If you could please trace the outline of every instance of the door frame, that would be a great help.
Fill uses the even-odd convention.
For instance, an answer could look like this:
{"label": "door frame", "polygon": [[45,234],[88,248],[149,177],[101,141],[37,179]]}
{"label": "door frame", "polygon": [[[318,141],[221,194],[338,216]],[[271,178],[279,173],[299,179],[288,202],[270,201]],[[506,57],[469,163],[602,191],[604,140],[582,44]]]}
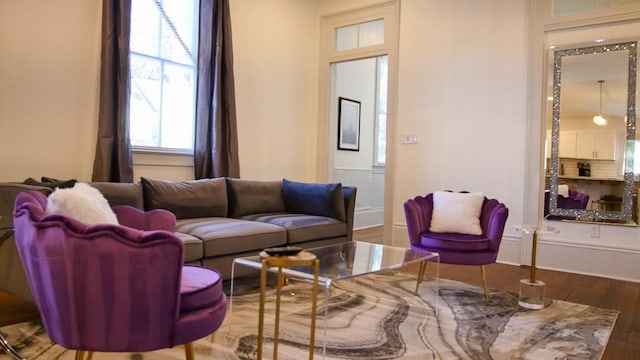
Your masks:
{"label": "door frame", "polygon": [[[374,57],[384,55],[388,55],[387,127],[384,196],[384,231],[383,242],[393,244],[392,234],[393,222],[393,197],[395,166],[394,156],[395,150],[397,87],[399,20],[399,4],[397,0],[380,2],[374,5],[328,15],[321,17],[320,32],[319,89],[317,143],[317,163],[316,173],[319,181],[328,181],[329,173],[328,168],[333,155],[330,146],[329,130],[330,120],[331,67],[333,63]],[[335,51],[335,29],[339,27],[379,19],[384,18],[384,40],[383,44],[350,50],[340,51]]]}

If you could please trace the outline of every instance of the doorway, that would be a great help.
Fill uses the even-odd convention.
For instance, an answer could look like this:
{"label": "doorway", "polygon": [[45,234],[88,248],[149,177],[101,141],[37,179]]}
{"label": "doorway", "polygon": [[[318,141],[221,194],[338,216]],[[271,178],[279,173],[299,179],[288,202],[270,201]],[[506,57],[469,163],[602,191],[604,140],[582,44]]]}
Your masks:
{"label": "doorway", "polygon": [[[384,242],[392,245],[393,201],[393,172],[388,170],[392,167],[393,152],[395,95],[399,4],[392,1],[321,17],[321,22],[319,92],[317,175],[318,180],[337,181],[358,187],[354,220],[354,229],[384,225]],[[353,141],[352,132],[339,132],[341,124],[352,124],[356,112],[359,120],[358,141]],[[341,104],[346,111],[341,113]],[[347,135],[346,141],[340,135]]]}
{"label": "doorway", "polygon": [[[357,187],[358,191],[354,219],[354,228],[363,228],[384,225],[384,204],[387,116],[388,60],[387,54],[374,57],[331,63],[331,82],[329,138],[329,155],[328,172],[330,182],[339,182]],[[344,132],[350,128],[356,129],[355,136],[344,137]]]}

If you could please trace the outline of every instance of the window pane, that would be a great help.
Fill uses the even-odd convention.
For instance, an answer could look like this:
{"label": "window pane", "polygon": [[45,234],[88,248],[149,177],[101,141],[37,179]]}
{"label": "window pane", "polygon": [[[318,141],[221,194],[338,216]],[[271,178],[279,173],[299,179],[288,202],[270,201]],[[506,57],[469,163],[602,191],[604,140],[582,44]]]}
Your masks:
{"label": "window pane", "polygon": [[132,54],[130,59],[131,63],[131,83],[130,106],[130,135],[132,144],[143,146],[158,146],[160,117],[161,73],[161,62],[155,59],[149,58],[138,55]]}
{"label": "window pane", "polygon": [[192,148],[193,140],[193,120],[195,117],[195,104],[193,100],[195,96],[195,81],[196,75],[194,69],[190,67],[166,63],[164,69],[163,95],[162,110],[162,129],[160,143],[160,147],[177,148]]}
{"label": "window pane", "polygon": [[359,47],[364,47],[383,44],[384,42],[384,20],[382,19],[372,21],[359,24]]}
{"label": "window pane", "polygon": [[552,11],[554,16],[558,16],[583,12],[610,8],[627,5],[627,4],[640,3],[640,0],[553,0]]}
{"label": "window pane", "polygon": [[339,51],[354,49],[358,47],[358,25],[352,25],[348,26],[342,27],[336,29],[336,50]]}
{"label": "window pane", "polygon": [[[131,28],[130,51],[132,52],[155,56],[159,55],[159,39],[160,15],[156,5],[150,0],[137,0],[132,2],[132,15]],[[143,13],[143,16],[138,15]]]}
{"label": "window pane", "polygon": [[134,0],[132,4],[132,28],[130,46],[131,78],[131,87],[129,116],[131,143],[135,146],[163,147],[178,149],[193,149],[195,113],[195,91],[197,71],[196,67],[199,8],[199,0]]}
{"label": "window pane", "polygon": [[161,33],[162,45],[161,57],[165,59],[184,64],[195,64],[196,61],[194,55],[197,51],[195,46],[196,42],[195,34],[194,21],[197,25],[197,19],[194,15],[194,7],[195,5],[193,0],[164,0],[162,3],[163,17]]}
{"label": "window pane", "polygon": [[[634,171],[633,169],[634,174],[639,175],[640,175],[640,140],[636,140],[635,142],[634,149]],[[638,181],[638,179],[635,180]]]}
{"label": "window pane", "polygon": [[388,69],[388,55],[377,57],[377,79],[376,86],[377,90],[376,103],[377,101],[376,108],[377,116],[376,120],[375,157],[375,165],[384,165],[386,158],[386,140],[387,108]]}
{"label": "window pane", "polygon": [[379,114],[378,117],[377,131],[376,152],[376,163],[380,165],[385,164],[386,158],[386,118],[387,118],[386,114]]}

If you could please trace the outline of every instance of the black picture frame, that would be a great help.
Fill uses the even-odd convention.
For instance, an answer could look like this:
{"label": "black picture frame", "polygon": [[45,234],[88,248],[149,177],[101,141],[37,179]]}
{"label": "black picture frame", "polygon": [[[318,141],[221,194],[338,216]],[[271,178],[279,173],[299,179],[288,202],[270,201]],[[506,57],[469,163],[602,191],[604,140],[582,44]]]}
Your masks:
{"label": "black picture frame", "polygon": [[350,99],[343,97],[338,97],[338,131],[337,146],[338,150],[359,151],[360,135],[360,114],[361,102],[356,100]]}

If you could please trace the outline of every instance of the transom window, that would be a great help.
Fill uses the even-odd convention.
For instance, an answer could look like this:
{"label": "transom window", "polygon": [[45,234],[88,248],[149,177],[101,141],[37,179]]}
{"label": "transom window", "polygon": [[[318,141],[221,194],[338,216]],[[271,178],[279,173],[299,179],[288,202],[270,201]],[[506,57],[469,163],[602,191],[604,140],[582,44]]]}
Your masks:
{"label": "transom window", "polygon": [[335,33],[335,46],[337,51],[342,51],[349,50],[371,46],[384,44],[384,19],[377,19],[375,20],[336,28]]}
{"label": "transom window", "polygon": [[129,103],[130,135],[132,145],[137,148],[149,148],[189,150],[193,149],[197,68],[199,0],[134,0],[132,4],[130,50],[130,94]]}

